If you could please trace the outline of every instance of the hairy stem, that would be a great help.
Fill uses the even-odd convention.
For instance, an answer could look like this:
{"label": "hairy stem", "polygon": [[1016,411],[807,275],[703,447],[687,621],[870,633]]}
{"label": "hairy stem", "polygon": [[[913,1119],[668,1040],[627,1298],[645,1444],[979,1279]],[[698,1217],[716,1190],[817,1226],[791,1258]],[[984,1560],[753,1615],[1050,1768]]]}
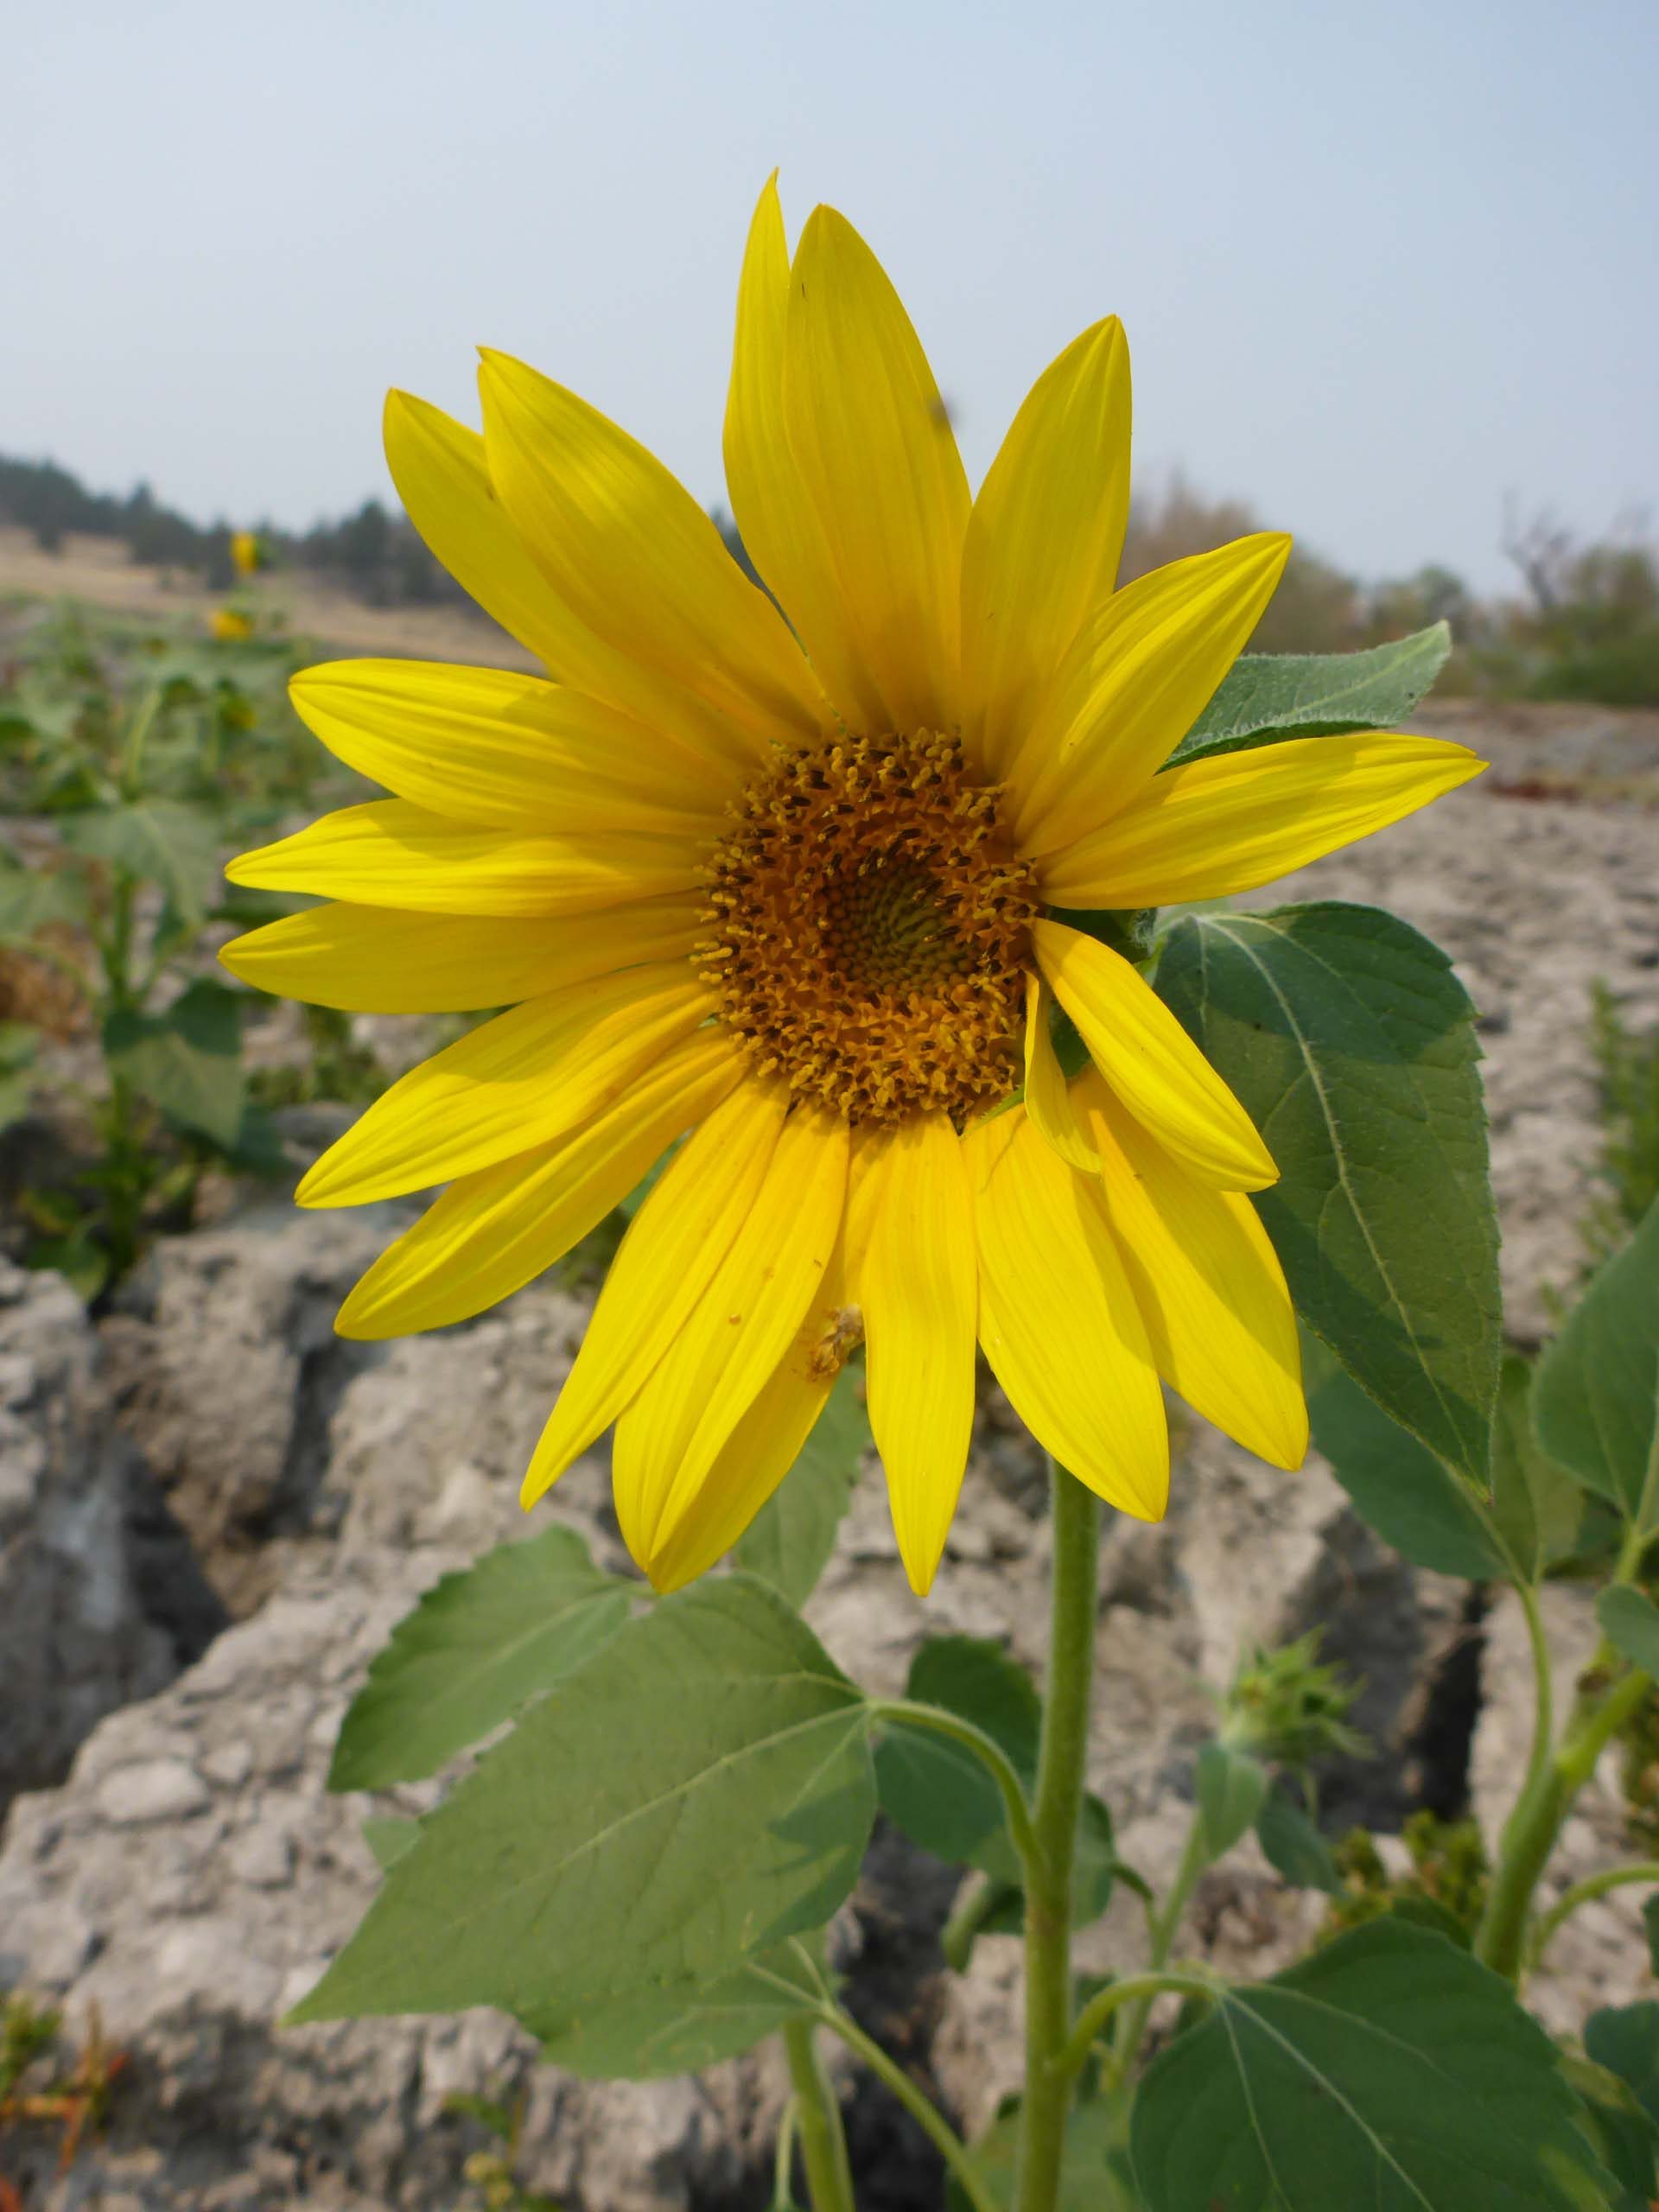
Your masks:
{"label": "hairy stem", "polygon": [[1554,1727],[1553,1663],[1535,1587],[1518,1576],[1513,1586],[1525,1620],[1535,1677],[1535,1720],[1529,1761],[1522,1785],[1500,1845],[1500,1859],[1509,1852],[1511,1833],[1524,1805],[1546,1788],[1552,1759]]}
{"label": "hairy stem", "polygon": [[1073,1858],[1084,1793],[1098,1598],[1099,1509],[1094,1496],[1065,1470],[1052,1462],[1052,1558],[1049,1665],[1033,1825],[1036,1848],[1027,1872],[1026,1926],[1026,2092],[1021,2111],[1015,2202],[1019,2212],[1055,2212],[1060,2183],[1065,2125],[1073,2081],[1057,2063],[1071,2032],[1071,1942]]}
{"label": "hairy stem", "polygon": [[797,2124],[798,2105],[792,2094],[783,2112],[774,2154],[772,2202],[770,2212],[791,2212],[793,2202],[791,2179]]}
{"label": "hairy stem", "polygon": [[782,2031],[793,2087],[795,2123],[813,2212],[855,2212],[851,2173],[839,2107],[817,2050],[814,2021],[809,2017],[787,2022]]}
{"label": "hairy stem", "polygon": [[1659,1885],[1659,1860],[1647,1860],[1602,1870],[1571,1886],[1540,1921],[1529,1948],[1528,1963],[1529,1969],[1539,1965],[1554,1936],[1577,1909],[1622,1886],[1639,1884]]}
{"label": "hairy stem", "polygon": [[975,2212],[1002,2212],[998,2202],[987,2188],[964,2144],[938,2109],[897,2063],[838,2005],[826,2003],[818,2017],[885,2084],[932,2140]]}
{"label": "hairy stem", "polygon": [[905,1700],[882,1700],[875,1704],[876,1718],[929,1730],[963,1745],[978,1758],[996,1781],[1004,1800],[1012,1839],[1027,1870],[1040,1849],[1020,1777],[1011,1761],[990,1736],[974,1724],[942,1707]]}
{"label": "hairy stem", "polygon": [[1639,1670],[1627,1671],[1607,1690],[1607,1676],[1620,1662],[1616,1650],[1605,1641],[1586,1679],[1596,1688],[1581,1689],[1563,1736],[1539,1780],[1525,1788],[1505,1830],[1500,1857],[1475,1941],[1475,1954],[1484,1963],[1516,1981],[1522,1969],[1528,1917],[1535,1889],[1552,1853],[1564,1821],[1608,1743],[1638,1708],[1652,1686],[1650,1677]]}
{"label": "hairy stem", "polygon": [[1053,2063],[1069,2081],[1082,2070],[1102,2030],[1115,2013],[1148,2010],[1157,1996],[1170,1991],[1187,1996],[1213,1997],[1223,1985],[1208,1974],[1189,1971],[1155,1970],[1116,1982],[1096,1994],[1079,2014],[1069,2040]]}
{"label": "hairy stem", "polygon": [[1154,1998],[1171,1981],[1162,1974],[1188,1899],[1211,1860],[1201,1812],[1195,1807],[1180,1861],[1169,1890],[1149,1923],[1148,1974],[1136,1979],[1143,1986],[1130,2001],[1121,1993],[1133,1985],[1123,1983],[1102,1994],[1114,1997],[1116,2002],[1101,2010],[1102,2018],[1124,2006],[1114,2026],[1112,2072],[1118,2082],[1126,2080],[1145,2037]]}

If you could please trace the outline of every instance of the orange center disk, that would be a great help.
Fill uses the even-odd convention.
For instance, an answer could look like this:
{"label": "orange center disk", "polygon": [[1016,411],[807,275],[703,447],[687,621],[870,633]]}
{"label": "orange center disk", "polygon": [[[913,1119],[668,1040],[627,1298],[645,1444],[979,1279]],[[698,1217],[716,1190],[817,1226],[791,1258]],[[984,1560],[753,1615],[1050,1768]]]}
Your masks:
{"label": "orange center disk", "polygon": [[734,810],[738,823],[709,861],[708,932],[696,956],[729,1022],[747,1042],[758,1072],[779,1074],[796,1092],[857,1122],[891,1126],[919,1111],[944,1110],[958,1126],[1008,1096],[1020,1081],[1030,925],[1039,912],[1029,866],[1015,859],[997,817],[998,789],[969,783],[955,740],[925,731],[913,736],[842,740],[822,751],[792,756],[749,787]]}

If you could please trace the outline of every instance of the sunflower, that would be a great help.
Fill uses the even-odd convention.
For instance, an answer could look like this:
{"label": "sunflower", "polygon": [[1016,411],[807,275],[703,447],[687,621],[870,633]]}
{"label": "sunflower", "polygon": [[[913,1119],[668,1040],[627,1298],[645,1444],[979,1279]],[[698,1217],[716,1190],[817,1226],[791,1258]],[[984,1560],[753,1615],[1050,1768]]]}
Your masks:
{"label": "sunflower", "polygon": [[1130,370],[1116,318],[1086,330],[1035,384],[976,498],[921,345],[880,264],[844,219],[817,209],[791,261],[774,181],[753,218],[741,275],[724,447],[731,502],[758,589],[694,499],[643,448],[585,402],[510,357],[483,354],[481,436],[400,392],[385,412],[391,472],[416,526],[461,583],[552,675],[379,660],[325,664],[295,680],[297,711],[334,753],[390,791],[235,861],[231,880],[330,900],[240,938],[222,957],[249,983],[340,1009],[421,1013],[505,1008],[397,1082],[303,1178],[299,1203],[333,1207],[448,1185],[350,1293],[336,1325],[365,1339],[454,1324],[511,1294],[553,1263],[671,1154],[626,1235],[524,1483],[528,1505],[613,1423],[615,1504],[631,1552],[658,1588],[682,1586],[728,1550],[791,1465],[859,1344],[899,1546],[913,1587],[930,1586],[959,1492],[973,1417],[976,1344],[1035,1438],[1113,1505],[1154,1519],[1167,1499],[1165,1383],[1255,1454],[1293,1467],[1307,1440],[1295,1329],[1283,1275],[1248,1196],[1277,1172],[1248,1115],[1090,910],[1110,913],[1249,889],[1406,814],[1479,772],[1466,749],[1405,734],[1329,735],[1165,767],[1256,624],[1286,562],[1288,539],[1257,534],[1115,588],[1129,494]]}

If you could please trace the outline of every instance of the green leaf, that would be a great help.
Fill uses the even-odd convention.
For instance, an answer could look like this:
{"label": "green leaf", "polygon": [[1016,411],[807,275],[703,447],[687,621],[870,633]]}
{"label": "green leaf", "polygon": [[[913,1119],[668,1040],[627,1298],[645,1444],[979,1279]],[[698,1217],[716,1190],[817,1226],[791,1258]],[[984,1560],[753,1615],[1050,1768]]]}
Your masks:
{"label": "green leaf", "polygon": [[1659,1977],[1659,1889],[1643,1902],[1643,1915],[1649,1948],[1650,1965],[1656,1975]]}
{"label": "green leaf", "polygon": [[620,1628],[629,1611],[630,1586],[595,1568],[582,1539],[572,1529],[554,1526],[530,1541],[505,1545],[486,1554],[472,1568],[442,1577],[394,1630],[342,1722],[328,1779],[333,1790],[373,1789],[429,1776],[582,1665]]}
{"label": "green leaf", "polygon": [[[1017,1881],[1019,1870],[1007,1841],[1003,1796],[986,1767],[971,1751],[929,1728],[889,1722],[874,1756],[881,1808],[912,1840],[946,1860],[979,1866],[995,1876]],[[958,1636],[929,1639],[918,1647],[906,1688],[909,1700],[941,1707],[982,1729],[1001,1748],[1027,1784],[1035,1773],[1041,1719],[1039,1695],[1024,1669],[995,1642]]]}
{"label": "green leaf", "polygon": [[85,887],[78,875],[67,872],[19,868],[0,856],[0,939],[24,940],[50,924],[79,924],[86,919],[88,909]]}
{"label": "green leaf", "polygon": [[1583,1495],[1572,1478],[1543,1452],[1534,1433],[1531,1406],[1532,1370],[1528,1360],[1510,1353],[1503,1360],[1493,1432],[1492,1507],[1495,1522],[1528,1580],[1537,1580],[1550,1565],[1573,1554],[1583,1516]]}
{"label": "green leaf", "polygon": [[1583,2119],[1599,2156],[1618,2185],[1609,2212],[1649,2212],[1656,2190],[1656,2154],[1659,2152],[1659,2132],[1629,2085],[1607,2069],[1569,2050],[1558,2054],[1561,2071],[1581,2099]]}
{"label": "green leaf", "polygon": [[204,918],[219,875],[218,832],[211,817],[201,809],[179,801],[151,798],[117,805],[91,809],[62,817],[60,830],[65,842],[77,850],[98,857],[137,880],[158,884],[181,915],[196,923]]}
{"label": "green leaf", "polygon": [[1357,652],[1334,655],[1245,655],[1238,660],[1168,765],[1295,738],[1387,728],[1408,715],[1432,685],[1451,649],[1450,628],[1443,621],[1408,638]]}
{"label": "green leaf", "polygon": [[293,1170],[280,1129],[270,1111],[254,1099],[245,1099],[233,1141],[221,1147],[226,1165],[237,1172],[277,1180],[292,1176]]}
{"label": "green leaf", "polygon": [[1305,1346],[1305,1377],[1313,1438],[1362,1516],[1381,1538],[1416,1566],[1477,1581],[1503,1576],[1508,1572],[1501,1553],[1493,1546],[1476,1501],[1449,1467],[1387,1415],[1320,1346]]}
{"label": "green leaf", "polygon": [[1440,1937],[1389,1919],[1347,1933],[1271,1982],[1224,1991],[1205,2023],[1177,2038],[1149,2068],[1135,2105],[1131,2154],[1147,2212],[1323,2212],[1363,2205],[1372,2212],[1582,2212],[1604,2206],[1609,2182],[1578,2124],[1579,2101],[1559,2072],[1554,2048],[1505,1981]]}
{"label": "green leaf", "polygon": [[1597,1600],[1596,1613],[1603,1632],[1623,1656],[1642,1672],[1659,1679],[1659,1608],[1645,1593],[1627,1585],[1605,1589]]}
{"label": "green leaf", "polygon": [[240,1058],[240,1011],[244,995],[209,980],[194,982],[169,1008],[157,1015],[120,1010],[107,1016],[103,1029],[103,1052],[111,1074],[124,1079],[181,1127],[198,1133],[224,1149],[235,1144],[244,1113],[245,1084]]}
{"label": "green leaf", "polygon": [[1363,906],[1323,902],[1259,914],[1193,913],[1177,921],[1162,941],[1155,986],[1255,1120],[1281,1170],[1281,1180],[1255,1201],[1284,1266],[1299,1313],[1389,1414],[1484,1488],[1500,1347],[1496,1217],[1487,1174],[1486,1131],[1471,1006],[1443,952],[1395,917]]}
{"label": "green leaf", "polygon": [[90,1304],[108,1281],[111,1265],[109,1253],[96,1241],[91,1224],[83,1221],[61,1236],[34,1239],[28,1248],[27,1264],[33,1268],[54,1270],[63,1275],[81,1299]]}
{"label": "green leaf", "polygon": [[707,1984],[666,1984],[604,1999],[570,2012],[553,2005],[518,2014],[523,2024],[541,2039],[546,2062],[587,2078],[651,2079],[702,2069],[744,2051],[820,2001],[815,1978],[795,1947],[787,1944]]}
{"label": "green leaf", "polygon": [[419,1838],[420,1824],[418,1819],[392,1815],[375,1815],[364,1819],[360,1831],[383,1873],[413,1847]]}
{"label": "green leaf", "polygon": [[652,1983],[712,1981],[800,1931],[822,1926],[851,1891],[875,1815],[868,1704],[804,1624],[764,1583],[737,1574],[682,1591],[622,1628],[588,1663],[536,1703],[421,1827],[419,1843],[395,1865],[359,1929],[320,1984],[290,2017],[296,2021],[493,2005],[527,2018],[553,2005],[574,2018],[594,1999],[634,1993]]}
{"label": "green leaf", "polygon": [[1263,1806],[1269,1783],[1267,1771],[1257,1759],[1213,1740],[1204,1745],[1198,1754],[1195,1778],[1196,1793],[1206,1852],[1212,1861],[1228,1852],[1254,1824]]}
{"label": "green leaf", "polygon": [[1650,2120],[1659,2126],[1659,2002],[1649,2001],[1617,2008],[1604,2008],[1591,2014],[1585,2025],[1584,2045],[1591,2059],[1616,2075],[1630,2087]]}
{"label": "green leaf", "polygon": [[739,1541],[734,1554],[736,1566],[771,1583],[792,1605],[799,1608],[811,1594],[834,1549],[839,1527],[849,1504],[870,1433],[854,1370],[842,1370],[811,1433],[785,1478]]}
{"label": "green leaf", "polygon": [[1325,1840],[1303,1809],[1281,1790],[1269,1794],[1256,1817],[1255,1832],[1268,1863],[1291,1886],[1318,1890],[1337,1897],[1344,1893],[1342,1879]]}
{"label": "green leaf", "polygon": [[1646,1533],[1659,1526],[1659,1202],[1655,1202],[1629,1241],[1598,1271],[1541,1361],[1535,1386],[1535,1416],[1540,1445],[1582,1483],[1615,1503]]}

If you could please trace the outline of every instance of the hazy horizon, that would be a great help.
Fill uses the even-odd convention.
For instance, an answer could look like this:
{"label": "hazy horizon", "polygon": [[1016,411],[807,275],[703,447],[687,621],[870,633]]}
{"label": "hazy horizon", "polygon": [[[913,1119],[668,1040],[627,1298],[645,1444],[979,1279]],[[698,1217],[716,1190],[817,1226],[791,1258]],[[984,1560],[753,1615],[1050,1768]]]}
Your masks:
{"label": "hazy horizon", "polygon": [[1345,569],[1374,578],[1443,560],[1485,591],[1510,582],[1498,543],[1506,496],[1592,535],[1659,496],[1658,162],[1651,151],[1659,16],[1644,0],[1589,0],[1569,18],[1535,0],[1438,8],[1407,0],[1386,21],[1274,0],[1247,12],[1199,0],[1147,16],[1057,4],[1035,22],[993,7],[849,5],[815,16],[721,0],[693,11],[622,0],[601,12],[421,0],[340,9],[300,0],[262,35],[192,0],[135,14],[88,0],[53,15],[14,13],[12,130],[0,156],[12,213],[0,453],[57,461],[99,491],[149,482],[160,499],[196,517],[303,527],[391,493],[378,451],[382,394],[400,384],[473,420],[472,345],[516,351],[588,397],[658,451],[706,506],[724,504],[719,445],[737,266],[756,192],[777,163],[792,239],[816,200],[841,207],[880,254],[917,321],[976,480],[1028,384],[1077,329],[1108,310],[1123,315],[1135,360],[1138,483],[1180,469],[1206,497],[1238,499]]}

